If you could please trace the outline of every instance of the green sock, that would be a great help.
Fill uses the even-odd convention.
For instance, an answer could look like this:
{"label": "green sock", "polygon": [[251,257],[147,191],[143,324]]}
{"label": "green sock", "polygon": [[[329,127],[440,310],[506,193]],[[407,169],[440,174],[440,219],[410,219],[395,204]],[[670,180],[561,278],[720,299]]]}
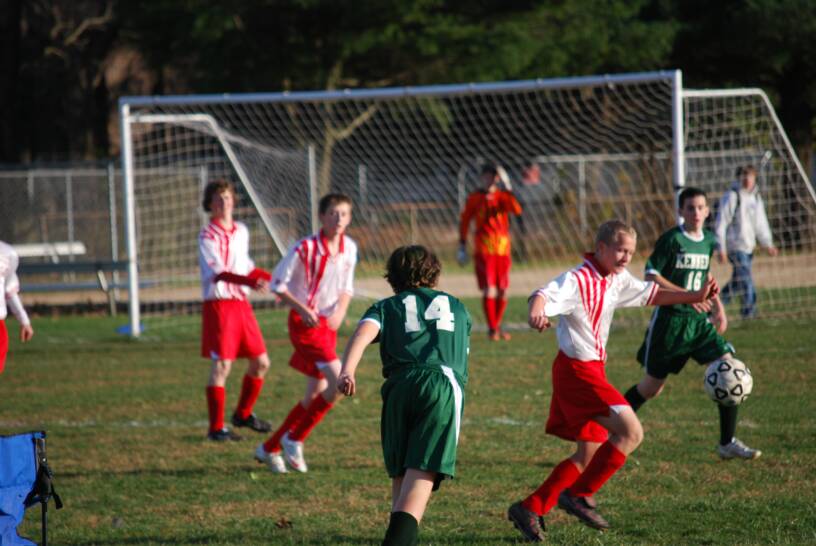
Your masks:
{"label": "green sock", "polygon": [[389,526],[382,544],[384,546],[412,546],[417,543],[418,531],[418,522],[412,515],[406,512],[392,512],[390,518]]}
{"label": "green sock", "polygon": [[726,406],[718,405],[720,420],[720,445],[726,445],[732,441],[735,433],[737,422],[738,406]]}

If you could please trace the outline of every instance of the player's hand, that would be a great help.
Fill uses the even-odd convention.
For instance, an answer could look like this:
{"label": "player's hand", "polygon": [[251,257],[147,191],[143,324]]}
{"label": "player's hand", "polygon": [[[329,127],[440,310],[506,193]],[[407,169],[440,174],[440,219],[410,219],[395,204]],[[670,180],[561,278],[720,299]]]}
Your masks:
{"label": "player's hand", "polygon": [[25,325],[20,325],[20,341],[25,342],[29,341],[33,337],[34,333],[33,327],[29,324]]}
{"label": "player's hand", "polygon": [[356,384],[354,376],[346,373],[341,373],[338,379],[337,387],[338,391],[347,396],[353,396],[356,391]]}
{"label": "player's hand", "polygon": [[528,323],[530,327],[541,332],[551,327],[551,324],[547,316],[542,313],[540,314],[530,314],[528,318]]}
{"label": "player's hand", "polygon": [[309,327],[316,327],[319,323],[319,316],[315,310],[311,308],[305,307],[297,311],[305,324]]}
{"label": "player's hand", "polygon": [[725,252],[721,250],[717,250],[716,253],[717,255],[717,259],[720,264],[722,264],[726,263],[726,254]]}
{"label": "player's hand", "polygon": [[497,174],[500,180],[500,184],[504,190],[508,191],[512,191],[512,184],[508,174],[506,170],[502,166],[498,166],[496,170],[497,170]]}
{"label": "player's hand", "polygon": [[269,282],[263,279],[258,279],[255,284],[252,288],[256,291],[262,293],[269,293]]}
{"label": "player's hand", "polygon": [[719,287],[717,283],[713,278],[709,277],[701,289],[695,292],[696,296],[698,297],[697,301],[705,301],[711,299],[715,297],[719,294]]}
{"label": "player's hand", "polygon": [[460,244],[457,253],[457,261],[460,266],[464,266],[468,260],[468,255],[465,246]]}
{"label": "player's hand", "polygon": [[698,302],[690,304],[693,309],[699,313],[709,313],[712,309],[712,304],[711,300],[706,300],[702,302]]}
{"label": "player's hand", "polygon": [[776,257],[777,256],[779,252],[777,248],[773,246],[769,247],[767,247],[766,250],[767,254],[772,257]]}

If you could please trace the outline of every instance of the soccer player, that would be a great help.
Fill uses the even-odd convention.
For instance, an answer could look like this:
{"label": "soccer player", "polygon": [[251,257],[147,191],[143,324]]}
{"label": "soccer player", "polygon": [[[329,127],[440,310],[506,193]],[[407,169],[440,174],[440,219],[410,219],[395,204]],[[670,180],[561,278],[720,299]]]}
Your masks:
{"label": "soccer player", "polygon": [[249,360],[237,406],[232,418],[232,424],[237,427],[247,427],[258,432],[268,432],[271,428],[269,423],[258,418],[252,411],[261,391],[266,373],[270,365],[263,337],[247,297],[250,290],[267,292],[270,273],[255,267],[249,255],[249,232],[244,224],[234,220],[235,190],[231,182],[221,179],[209,183],[204,190],[203,209],[210,214],[210,222],[199,233],[199,262],[203,297],[201,354],[212,361],[206,392],[209,417],[208,439],[215,441],[236,441],[242,438],[224,425],[225,385],[235,358],[245,358]]}
{"label": "soccer player", "polygon": [[365,349],[370,343],[379,341],[385,382],[381,389],[383,401],[381,428],[381,438],[386,469],[392,480],[392,501],[390,521],[383,545],[412,545],[416,543],[419,524],[431,495],[445,478],[454,476],[458,440],[468,371],[467,367],[471,321],[469,314],[461,302],[448,294],[435,290],[441,268],[438,258],[423,246],[405,246],[395,250],[388,260],[386,278],[396,294],[371,306],[360,321],[345,350],[338,389],[349,397],[356,392],[356,369]]}
{"label": "soccer player", "polygon": [[483,187],[469,195],[460,219],[460,243],[457,257],[460,264],[464,264],[467,258],[466,245],[471,220],[475,220],[476,227],[474,237],[474,262],[478,285],[483,294],[482,303],[488,327],[488,335],[491,340],[510,340],[510,335],[501,328],[502,319],[507,305],[506,293],[509,283],[509,273],[511,265],[511,255],[509,225],[509,214],[520,215],[522,211],[521,205],[512,192],[512,185],[503,167],[493,163],[488,163],[482,167],[480,177]]}
{"label": "soccer player", "polygon": [[256,460],[266,463],[273,473],[283,473],[287,471],[285,463],[299,472],[307,472],[308,468],[303,455],[303,444],[313,429],[330,410],[339,394],[336,387],[341,365],[336,353],[337,332],[343,321],[353,293],[353,279],[357,256],[357,245],[345,232],[352,219],[352,203],[350,198],[341,194],[329,194],[321,198],[319,206],[320,231],[297,242],[278,265],[273,274],[272,288],[291,309],[288,318],[289,336],[294,349],[289,365],[307,376],[306,392],[302,400],[296,403],[280,426],[265,443],[259,445],[255,451]]}
{"label": "soccer player", "polygon": [[3,372],[8,349],[8,334],[5,322],[9,309],[14,314],[20,325],[19,339],[23,342],[28,342],[33,336],[34,332],[29,318],[24,308],[18,293],[20,288],[19,280],[16,273],[19,262],[19,258],[12,246],[0,240],[0,292],[3,296],[0,300],[0,373]]}
{"label": "soccer player", "polygon": [[[727,318],[719,296],[711,300],[712,315],[710,321],[706,311],[698,306],[678,305],[655,309],[642,345],[637,354],[637,359],[644,367],[644,375],[641,381],[626,392],[626,399],[636,412],[647,400],[660,394],[669,375],[679,373],[690,357],[704,365],[721,358],[728,358],[736,351],[722,336],[727,327]],[[694,290],[699,288],[708,277],[711,258],[717,247],[716,236],[702,226],[709,213],[705,191],[688,186],[679,196],[680,213],[684,221],[682,226],[670,229],[659,238],[646,265],[646,278],[669,290]],[[717,452],[722,459],[753,459],[761,456],[761,451],[749,447],[734,437],[737,424],[738,407],[718,405],[720,420],[720,438]]]}
{"label": "soccer player", "polygon": [[591,527],[603,529],[610,525],[596,510],[593,496],[625,462],[628,455],[640,444],[643,434],[638,418],[623,396],[606,379],[605,368],[607,339],[615,308],[623,307],[701,302],[716,293],[717,287],[713,280],[707,278],[696,292],[667,291],[656,284],[635,279],[626,269],[636,248],[636,231],[621,221],[613,220],[600,225],[593,254],[586,254],[583,264],[561,275],[532,294],[529,300],[528,322],[532,328],[542,331],[550,327],[549,317],[561,315],[557,330],[559,350],[552,367],[553,392],[546,432],[578,444],[575,453],[558,464],[539,488],[525,499],[510,506],[507,516],[529,541],[542,541],[544,525],[542,517],[556,504]]}

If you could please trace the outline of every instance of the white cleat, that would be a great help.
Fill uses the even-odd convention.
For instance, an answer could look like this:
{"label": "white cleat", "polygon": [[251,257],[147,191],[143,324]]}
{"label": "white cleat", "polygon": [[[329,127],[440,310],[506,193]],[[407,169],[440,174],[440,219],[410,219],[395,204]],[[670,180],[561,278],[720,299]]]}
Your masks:
{"label": "white cleat", "polygon": [[262,443],[255,449],[254,457],[258,462],[266,464],[272,473],[278,474],[287,473],[288,471],[285,465],[284,460],[280,453],[281,452],[273,453],[266,452]]}
{"label": "white cleat", "polygon": [[755,459],[761,456],[761,450],[750,448],[738,439],[734,438],[729,444],[723,445],[719,445],[717,449],[720,458],[725,459],[741,458],[742,459]]}
{"label": "white cleat", "polygon": [[281,439],[281,444],[283,448],[284,456],[287,464],[293,469],[303,473],[307,472],[308,468],[303,455],[303,442],[299,441],[290,440],[287,432]]}

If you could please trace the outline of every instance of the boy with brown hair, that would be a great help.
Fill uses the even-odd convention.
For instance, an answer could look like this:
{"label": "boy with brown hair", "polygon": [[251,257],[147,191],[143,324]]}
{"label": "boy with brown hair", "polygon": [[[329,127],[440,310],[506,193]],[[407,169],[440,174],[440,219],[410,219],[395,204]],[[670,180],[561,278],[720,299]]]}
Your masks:
{"label": "boy with brown hair", "polygon": [[199,261],[203,299],[201,352],[203,357],[211,359],[212,365],[206,390],[209,418],[208,440],[217,441],[234,441],[242,438],[224,426],[225,387],[234,359],[243,357],[249,359],[249,365],[243,379],[240,397],[232,419],[233,425],[263,432],[270,430],[269,423],[256,417],[252,410],[262,388],[265,375],[270,365],[263,337],[247,297],[250,290],[268,292],[269,273],[256,267],[249,256],[249,232],[244,224],[233,219],[235,189],[231,182],[221,179],[209,183],[205,189],[202,204],[204,210],[210,214],[210,222],[199,233]]}
{"label": "boy with brown hair", "polygon": [[318,209],[321,226],[319,232],[304,238],[293,245],[274,271],[272,289],[290,309],[288,320],[289,337],[294,349],[289,365],[307,376],[306,392],[302,400],[296,403],[280,426],[267,441],[257,447],[253,456],[260,462],[265,462],[273,473],[286,473],[286,463],[295,470],[306,473],[308,469],[303,454],[303,443],[314,428],[331,409],[338,395],[336,384],[340,369],[340,361],[336,353],[337,331],[342,323],[353,294],[354,271],[357,260],[357,245],[345,232],[352,219],[352,202],[348,196],[341,194],[328,194],[321,198]]}
{"label": "boy with brown hair", "polygon": [[469,339],[471,328],[470,315],[461,302],[448,294],[435,290],[441,268],[438,258],[423,246],[405,246],[394,250],[388,261],[386,278],[396,295],[376,303],[364,314],[345,351],[338,389],[349,397],[356,392],[356,369],[366,347],[371,343],[379,341],[385,381],[381,390],[383,400],[381,438],[386,469],[392,480],[392,500],[390,521],[383,544],[391,546],[416,544],[418,527],[432,493],[444,479],[454,477],[458,441],[468,370]]}

